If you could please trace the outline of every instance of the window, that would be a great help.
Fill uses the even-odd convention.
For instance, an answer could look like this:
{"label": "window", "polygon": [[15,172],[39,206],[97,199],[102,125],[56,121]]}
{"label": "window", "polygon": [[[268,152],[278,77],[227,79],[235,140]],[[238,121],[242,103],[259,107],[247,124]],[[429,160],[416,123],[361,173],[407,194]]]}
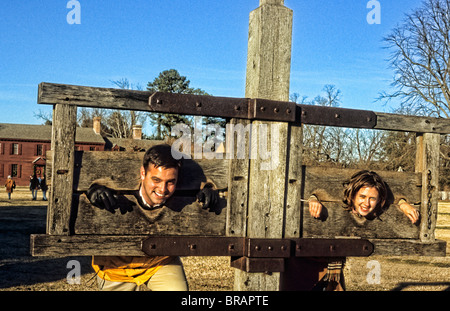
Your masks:
{"label": "window", "polygon": [[12,164],[11,167],[11,177],[18,177],[18,165],[16,164]]}
{"label": "window", "polygon": [[36,147],[36,155],[43,155],[43,146],[42,144],[38,144]]}
{"label": "window", "polygon": [[15,143],[13,143],[12,146],[12,154],[17,155],[19,155],[19,144]]}

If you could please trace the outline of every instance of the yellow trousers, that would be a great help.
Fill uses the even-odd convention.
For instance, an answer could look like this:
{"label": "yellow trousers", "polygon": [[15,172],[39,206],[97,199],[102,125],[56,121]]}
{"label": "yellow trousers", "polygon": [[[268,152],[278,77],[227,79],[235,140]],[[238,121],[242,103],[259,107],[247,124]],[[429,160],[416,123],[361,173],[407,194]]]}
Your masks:
{"label": "yellow trousers", "polygon": [[177,257],[168,264],[163,266],[145,283],[141,285],[131,282],[116,282],[105,280],[97,276],[97,281],[99,289],[103,291],[188,291],[188,285],[182,263],[179,257]]}

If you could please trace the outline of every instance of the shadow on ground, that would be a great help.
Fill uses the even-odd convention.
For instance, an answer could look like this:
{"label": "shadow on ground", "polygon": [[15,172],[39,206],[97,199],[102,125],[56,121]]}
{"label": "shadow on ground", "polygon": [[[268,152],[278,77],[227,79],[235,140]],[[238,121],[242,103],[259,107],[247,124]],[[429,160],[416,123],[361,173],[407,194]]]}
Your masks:
{"label": "shadow on ground", "polygon": [[[9,289],[14,289],[18,287],[23,290],[37,283],[50,283],[65,280],[68,274],[74,268],[70,264],[67,268],[67,265],[70,260],[77,260],[81,266],[80,272],[83,274],[94,272],[90,266],[91,257],[32,257],[30,254],[30,235],[36,233],[40,234],[45,233],[46,215],[46,206],[0,206],[0,290]],[[41,289],[45,290],[45,286]]]}

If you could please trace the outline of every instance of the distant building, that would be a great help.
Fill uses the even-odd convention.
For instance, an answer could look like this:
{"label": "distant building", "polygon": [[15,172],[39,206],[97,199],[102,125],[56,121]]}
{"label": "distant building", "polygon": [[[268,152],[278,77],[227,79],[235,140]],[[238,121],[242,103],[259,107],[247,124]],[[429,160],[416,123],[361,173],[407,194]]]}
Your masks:
{"label": "distant building", "polygon": [[[46,152],[51,149],[51,141],[52,125],[36,125],[0,123],[0,181],[5,180],[8,175],[12,176],[18,186],[28,186],[30,178],[35,172],[38,177],[44,176],[46,165]],[[76,132],[75,147],[77,151],[140,151],[145,150],[150,146],[162,142],[158,141],[141,140],[141,129],[137,128],[134,132],[134,139],[120,139],[102,136],[100,132],[100,119],[94,121],[93,128],[77,128]]]}

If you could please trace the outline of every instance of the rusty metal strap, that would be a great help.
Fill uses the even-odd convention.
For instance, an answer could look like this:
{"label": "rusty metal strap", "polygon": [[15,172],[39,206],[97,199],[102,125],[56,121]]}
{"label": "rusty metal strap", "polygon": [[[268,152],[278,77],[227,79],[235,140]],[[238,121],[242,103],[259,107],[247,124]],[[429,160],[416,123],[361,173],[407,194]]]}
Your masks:
{"label": "rusty metal strap", "polygon": [[291,122],[295,121],[295,113],[296,103],[259,99],[220,97],[184,94],[177,94],[157,92],[150,96],[149,101],[149,106],[151,111],[165,113],[193,115],[209,116],[227,118],[235,118],[282,121]]}
{"label": "rusty metal strap", "polygon": [[177,114],[209,116],[227,118],[237,118],[255,120],[266,120],[284,122],[292,122],[306,124],[322,125],[359,128],[374,128],[377,123],[377,115],[371,111],[311,105],[302,105],[292,102],[258,99],[205,96],[201,95],[179,94],[156,92],[149,97],[149,109],[154,112]]}
{"label": "rusty metal strap", "polygon": [[295,256],[298,257],[361,257],[370,256],[374,250],[374,245],[367,240],[361,239],[312,239],[304,239],[295,239]]}
{"label": "rusty metal strap", "polygon": [[298,257],[325,257],[368,256],[373,252],[374,248],[373,244],[366,240],[358,239],[263,239],[236,237],[213,237],[181,236],[171,237],[168,236],[164,237],[149,237],[142,242],[142,249],[148,256],[226,256],[256,258],[288,258],[293,256]]}
{"label": "rusty metal strap", "polygon": [[341,127],[362,128],[366,128],[370,129],[375,127],[377,123],[377,115],[372,111],[342,108],[310,105],[298,105],[301,111],[301,123],[306,124],[333,126]]}

